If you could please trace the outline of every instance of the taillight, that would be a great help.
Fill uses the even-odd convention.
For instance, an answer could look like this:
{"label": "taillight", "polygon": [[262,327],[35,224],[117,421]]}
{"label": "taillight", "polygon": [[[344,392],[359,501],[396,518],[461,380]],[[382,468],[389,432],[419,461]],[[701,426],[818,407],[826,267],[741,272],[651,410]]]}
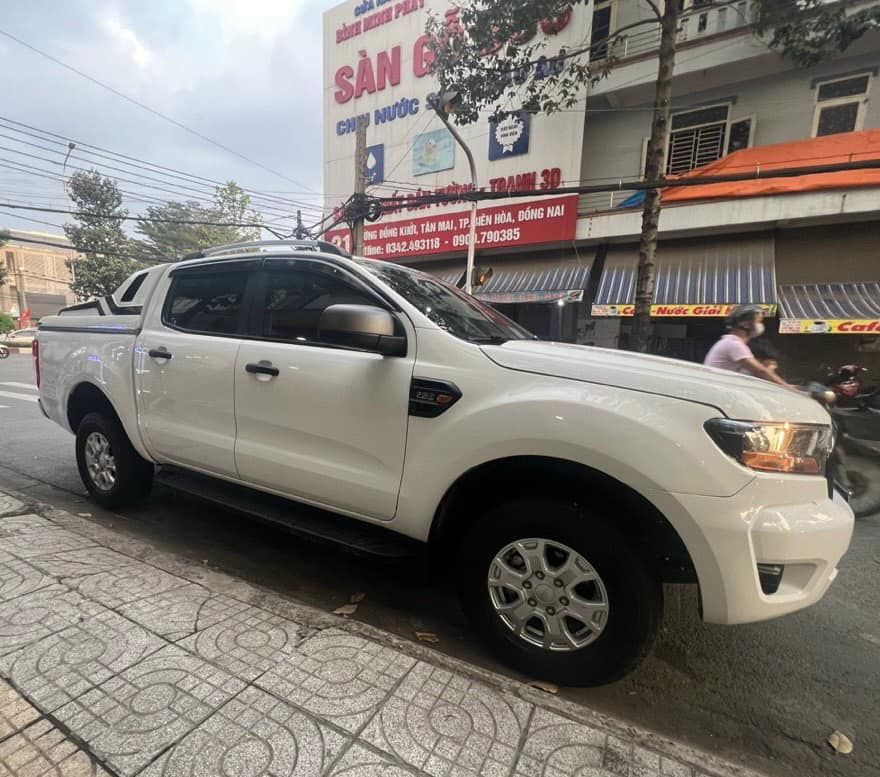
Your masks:
{"label": "taillight", "polygon": [[37,388],[39,388],[41,380],[39,354],[39,342],[37,338],[35,338],[32,345],[32,352],[36,383]]}

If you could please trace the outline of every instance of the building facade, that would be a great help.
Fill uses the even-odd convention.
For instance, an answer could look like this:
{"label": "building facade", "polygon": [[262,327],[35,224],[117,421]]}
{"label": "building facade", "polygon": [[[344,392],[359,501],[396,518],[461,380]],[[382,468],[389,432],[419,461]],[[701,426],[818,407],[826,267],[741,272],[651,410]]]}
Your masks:
{"label": "building facade", "polygon": [[70,244],[64,235],[16,230],[6,230],[9,234],[8,240],[0,248],[0,263],[6,271],[6,284],[0,287],[0,310],[18,321],[30,310],[30,321],[36,321],[45,316],[55,314],[59,309],[75,302],[75,297],[70,287],[73,277],[68,261],[75,261],[78,255],[74,248],[62,248],[44,244]]}
{"label": "building facade", "polygon": [[[723,318],[732,305],[750,302],[766,306],[772,334],[790,370],[806,377],[821,362],[859,361],[880,367],[880,305],[874,297],[880,281],[880,182],[867,178],[860,184],[809,186],[675,201],[671,194],[661,217],[653,351],[698,361],[723,329]],[[838,160],[850,141],[861,150],[857,159],[880,159],[880,122],[879,33],[867,34],[844,53],[810,70],[798,69],[755,37],[752,0],[715,7],[696,0],[684,0],[674,77],[672,134],[667,154],[667,174],[686,175],[747,149],[784,148],[792,165],[821,164],[814,141],[835,136],[833,159]],[[478,240],[477,265],[494,269],[490,281],[475,292],[542,336],[612,347],[627,345],[641,218],[639,193],[623,188],[613,192],[579,196],[573,228],[567,222],[505,245]],[[560,180],[587,184],[638,179],[643,174],[657,70],[658,28],[639,26],[608,47],[600,44],[609,34],[651,15],[644,0],[596,0],[575,7],[569,27],[560,34],[560,46],[592,37],[592,59],[612,62],[607,76],[590,87],[580,112],[529,118],[530,145],[516,155],[493,161],[491,131],[481,122],[464,130],[481,163],[478,188],[522,187],[524,174],[557,168]],[[411,141],[422,129],[407,130],[398,122],[391,152],[384,147],[383,185],[367,191],[415,193],[465,185],[467,174],[461,158],[423,179],[411,157],[422,152]],[[418,265],[450,280],[462,276],[466,243],[459,237],[455,243],[426,244],[424,253],[398,252],[401,246],[376,244],[370,255]],[[336,119],[335,94],[357,94],[357,62],[376,56],[363,23],[353,45],[352,89],[339,87],[338,43],[325,44],[325,117]],[[350,192],[354,176],[354,136],[337,135],[340,125],[329,126],[327,192]],[[422,234],[421,213],[402,211],[368,226],[368,234]],[[411,35],[424,29],[428,2],[379,4],[365,15],[384,13],[386,32],[395,29],[397,5],[410,6]],[[343,30],[342,16],[373,5],[371,0],[339,6],[324,17],[327,35]],[[428,76],[406,86],[421,100],[432,87]],[[367,146],[373,146],[386,127],[372,125]],[[426,127],[441,126],[427,115]],[[491,213],[486,229],[494,233]]]}

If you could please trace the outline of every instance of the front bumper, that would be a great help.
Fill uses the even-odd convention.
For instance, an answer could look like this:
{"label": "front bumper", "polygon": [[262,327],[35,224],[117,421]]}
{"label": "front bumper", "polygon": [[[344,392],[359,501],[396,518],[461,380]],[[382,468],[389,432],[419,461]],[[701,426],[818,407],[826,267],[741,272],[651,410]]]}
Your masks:
{"label": "front bumper", "polygon": [[[837,565],[849,546],[854,522],[852,511],[839,493],[829,497],[825,481],[797,476],[759,476],[735,496],[721,498],[678,494],[672,495],[682,511],[680,533],[691,554],[699,578],[704,620],[711,623],[734,624],[770,619],[808,607],[821,599],[837,575]],[[775,590],[767,593],[766,571],[769,567],[782,568]],[[762,587],[759,565],[765,573],[765,583]]]}

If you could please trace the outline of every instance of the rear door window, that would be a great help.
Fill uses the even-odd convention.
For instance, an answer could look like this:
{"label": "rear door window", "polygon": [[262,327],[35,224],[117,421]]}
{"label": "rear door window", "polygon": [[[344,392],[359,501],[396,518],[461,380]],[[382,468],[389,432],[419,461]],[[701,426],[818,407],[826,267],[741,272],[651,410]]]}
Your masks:
{"label": "rear door window", "polygon": [[163,311],[163,323],[175,329],[202,334],[231,335],[239,333],[241,328],[244,295],[248,274],[243,271],[229,272],[201,272],[183,273],[174,278]]}

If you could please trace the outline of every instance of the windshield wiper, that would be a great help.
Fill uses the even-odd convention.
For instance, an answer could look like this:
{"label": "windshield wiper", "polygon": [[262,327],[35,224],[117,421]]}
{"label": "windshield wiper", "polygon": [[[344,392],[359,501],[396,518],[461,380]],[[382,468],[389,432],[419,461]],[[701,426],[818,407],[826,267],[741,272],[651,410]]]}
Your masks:
{"label": "windshield wiper", "polygon": [[483,337],[469,337],[468,340],[473,343],[478,344],[497,345],[504,344],[512,338],[501,336],[485,336]]}

